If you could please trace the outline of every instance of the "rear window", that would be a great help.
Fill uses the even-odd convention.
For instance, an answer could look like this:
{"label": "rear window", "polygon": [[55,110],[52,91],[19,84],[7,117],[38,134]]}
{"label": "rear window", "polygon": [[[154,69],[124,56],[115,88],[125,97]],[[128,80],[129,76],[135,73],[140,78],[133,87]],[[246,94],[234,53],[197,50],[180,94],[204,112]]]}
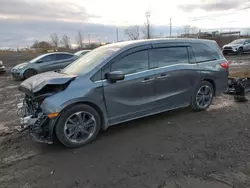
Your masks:
{"label": "rear window", "polygon": [[199,63],[210,61],[221,59],[223,58],[221,51],[216,43],[210,43],[206,44],[202,43],[194,43],[193,42],[192,47],[196,60],[196,62]]}
{"label": "rear window", "polygon": [[68,54],[57,54],[57,60],[62,60],[72,58],[72,55]]}
{"label": "rear window", "polygon": [[162,67],[177,64],[189,63],[188,52],[186,47],[169,47],[165,48],[151,49],[151,61],[153,61],[156,67]]}

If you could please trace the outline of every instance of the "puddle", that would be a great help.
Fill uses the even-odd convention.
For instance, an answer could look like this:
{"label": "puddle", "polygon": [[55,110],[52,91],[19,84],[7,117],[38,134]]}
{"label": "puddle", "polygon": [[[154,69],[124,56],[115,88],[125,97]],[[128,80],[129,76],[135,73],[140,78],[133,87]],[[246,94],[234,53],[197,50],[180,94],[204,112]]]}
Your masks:
{"label": "puddle", "polygon": [[18,85],[11,85],[13,86],[8,86],[4,88],[6,89],[14,89],[18,88]]}
{"label": "puddle", "polygon": [[6,157],[1,160],[2,165],[7,165],[12,163],[15,162],[23,160],[30,159],[30,158],[35,156],[39,154],[38,153],[37,151],[28,151],[30,152],[23,153],[19,153]]}
{"label": "puddle", "polygon": [[177,180],[172,181],[164,183],[166,184],[162,186],[158,186],[158,187],[163,188],[178,188],[182,187],[189,188],[231,188],[233,187],[229,184],[223,182],[211,180],[212,181],[205,180],[200,178],[188,177],[183,177],[185,178],[180,178]]}
{"label": "puddle", "polygon": [[225,98],[218,98],[218,99],[214,101],[212,105],[208,108],[208,111],[216,110],[227,107],[231,106],[235,106],[235,102],[232,100]]}

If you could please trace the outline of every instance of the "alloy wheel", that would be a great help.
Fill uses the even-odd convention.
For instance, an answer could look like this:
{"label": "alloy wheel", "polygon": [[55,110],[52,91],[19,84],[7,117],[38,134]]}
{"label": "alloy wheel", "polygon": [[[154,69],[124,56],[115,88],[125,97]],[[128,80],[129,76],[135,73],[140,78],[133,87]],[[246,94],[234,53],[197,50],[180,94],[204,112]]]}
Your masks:
{"label": "alloy wheel", "polygon": [[196,97],[196,101],[197,105],[201,108],[205,108],[210,105],[212,101],[213,95],[212,91],[213,91],[211,87],[207,85],[205,85],[201,87],[198,91]]}
{"label": "alloy wheel", "polygon": [[64,131],[66,138],[72,142],[79,143],[84,142],[90,139],[94,133],[96,128],[96,121],[93,115],[87,112],[83,111],[75,113],[68,118],[65,123],[64,130]]}

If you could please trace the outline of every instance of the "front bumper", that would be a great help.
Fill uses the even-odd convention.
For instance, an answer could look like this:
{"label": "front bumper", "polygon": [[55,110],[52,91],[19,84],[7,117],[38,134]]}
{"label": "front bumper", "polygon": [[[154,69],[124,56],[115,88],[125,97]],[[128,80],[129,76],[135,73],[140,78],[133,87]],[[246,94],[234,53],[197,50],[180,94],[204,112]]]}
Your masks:
{"label": "front bumper", "polygon": [[54,128],[57,118],[53,119],[49,119],[47,115],[42,112],[36,117],[33,116],[28,113],[27,112],[25,105],[22,104],[24,103],[21,103],[17,105],[18,107],[18,111],[21,112],[20,125],[20,129],[22,130],[28,128],[30,133],[34,140],[40,142],[50,144],[52,144],[54,139],[53,134],[54,136]]}
{"label": "front bumper", "polygon": [[225,47],[224,49],[223,47],[223,52],[230,53],[237,53],[238,52],[238,48],[229,47]]}
{"label": "front bumper", "polygon": [[23,75],[22,71],[16,69],[12,69],[11,72],[11,73],[14,78],[23,79],[24,78]]}

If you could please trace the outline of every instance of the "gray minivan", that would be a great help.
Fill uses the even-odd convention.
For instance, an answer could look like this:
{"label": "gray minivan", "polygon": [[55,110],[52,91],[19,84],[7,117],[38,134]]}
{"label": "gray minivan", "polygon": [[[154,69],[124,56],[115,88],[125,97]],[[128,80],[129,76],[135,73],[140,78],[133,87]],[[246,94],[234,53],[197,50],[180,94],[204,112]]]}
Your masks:
{"label": "gray minivan", "polygon": [[146,40],[130,41],[106,45],[95,49],[68,66],[60,72],[49,72],[34,76],[21,83],[19,90],[25,93],[24,106],[20,105],[19,108],[25,108],[26,115],[21,119],[22,124],[30,126],[31,133],[37,140],[48,143],[52,143],[54,134],[66,147],[76,147],[84,145],[94,140],[101,129],[105,130],[110,126],[123,122],[158,113],[178,108],[190,106],[193,110],[198,111],[204,110],[208,108],[212,102],[214,96],[221,94],[226,90],[228,75],[228,64],[216,42],[210,40],[190,39],[158,39],[156,40]]}

